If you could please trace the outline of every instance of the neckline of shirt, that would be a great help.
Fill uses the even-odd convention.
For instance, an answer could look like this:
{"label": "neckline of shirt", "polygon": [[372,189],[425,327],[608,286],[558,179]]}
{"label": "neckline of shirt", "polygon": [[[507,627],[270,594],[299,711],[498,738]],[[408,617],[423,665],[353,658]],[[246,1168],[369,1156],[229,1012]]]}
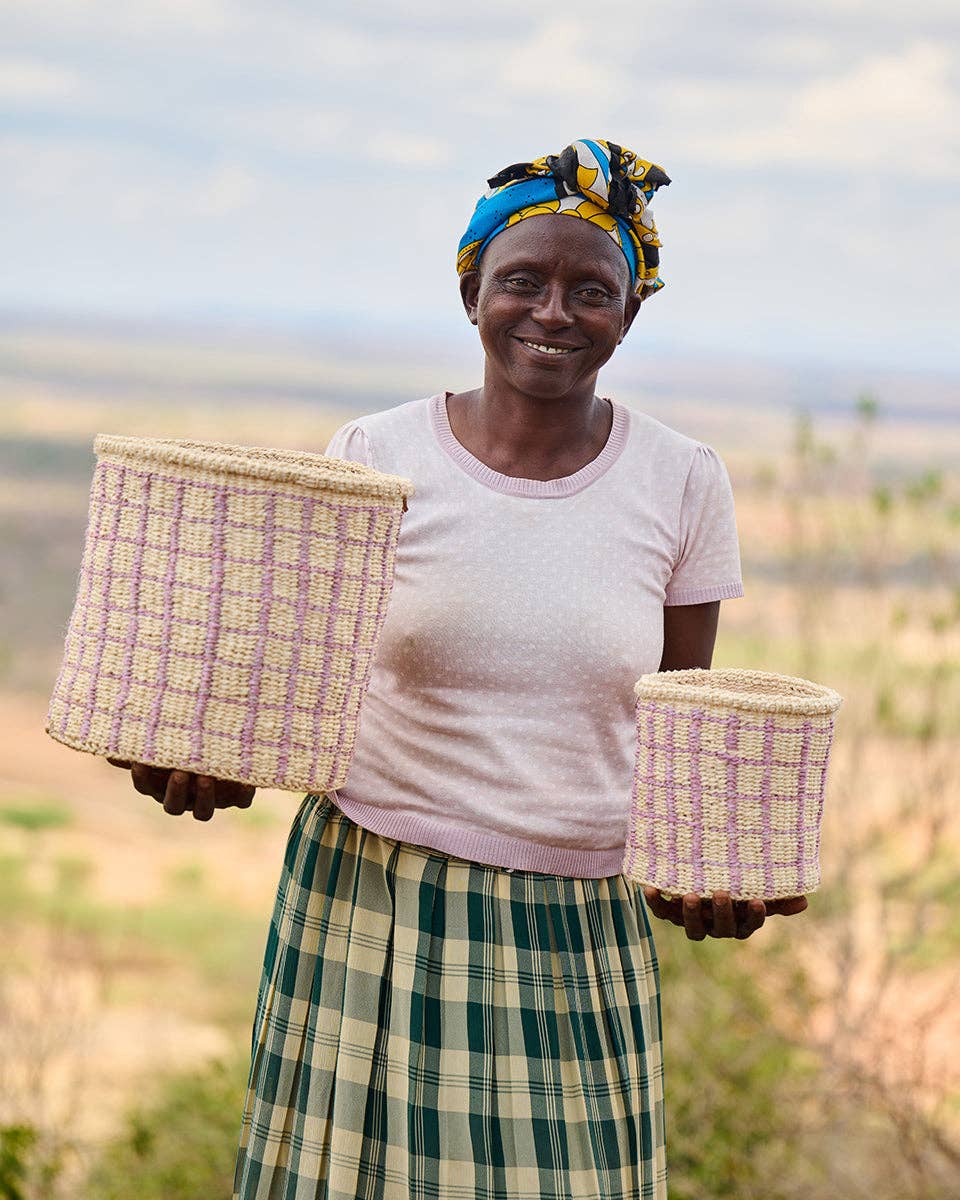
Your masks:
{"label": "neckline of shirt", "polygon": [[429,403],[430,424],[441,447],[464,472],[489,488],[505,494],[530,498],[554,498],[570,496],[584,489],[605,473],[614,463],[626,445],[629,429],[629,410],[617,401],[610,399],[613,412],[611,429],[604,447],[596,457],[575,473],[550,480],[540,480],[509,476],[494,470],[477,458],[457,440],[452,430],[446,405],[447,398],[454,393],[446,390],[431,397]]}

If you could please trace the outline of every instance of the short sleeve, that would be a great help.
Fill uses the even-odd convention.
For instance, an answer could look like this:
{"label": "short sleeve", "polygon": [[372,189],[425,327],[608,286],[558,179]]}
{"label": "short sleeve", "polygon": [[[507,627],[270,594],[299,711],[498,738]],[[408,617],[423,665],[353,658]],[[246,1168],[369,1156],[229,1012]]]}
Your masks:
{"label": "short sleeve", "polygon": [[376,466],[368,437],[361,427],[354,421],[349,421],[338,429],[332,436],[324,453],[328,456],[361,463],[372,467]]}
{"label": "short sleeve", "polygon": [[664,605],[683,605],[744,596],[733,493],[726,467],[719,455],[712,447],[699,442],[686,481],[681,503],[678,554],[672,575],[665,589]]}

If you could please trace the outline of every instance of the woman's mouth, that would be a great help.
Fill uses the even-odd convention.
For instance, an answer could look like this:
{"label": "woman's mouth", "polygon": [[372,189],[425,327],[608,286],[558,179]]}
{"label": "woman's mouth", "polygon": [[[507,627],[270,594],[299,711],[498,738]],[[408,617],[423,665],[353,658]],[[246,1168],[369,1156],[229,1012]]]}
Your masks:
{"label": "woman's mouth", "polygon": [[522,338],[518,338],[522,345],[535,352],[542,355],[560,356],[567,355],[576,351],[579,347],[560,346]]}

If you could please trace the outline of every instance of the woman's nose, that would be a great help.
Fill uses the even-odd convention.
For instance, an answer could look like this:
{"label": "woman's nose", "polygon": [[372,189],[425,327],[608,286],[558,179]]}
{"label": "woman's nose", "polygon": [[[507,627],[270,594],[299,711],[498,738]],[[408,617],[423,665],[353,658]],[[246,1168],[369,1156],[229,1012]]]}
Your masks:
{"label": "woman's nose", "polygon": [[537,303],[531,313],[532,318],[545,328],[557,328],[569,326],[573,322],[568,306],[565,292],[561,284],[552,286],[549,285],[543,289],[537,299]]}

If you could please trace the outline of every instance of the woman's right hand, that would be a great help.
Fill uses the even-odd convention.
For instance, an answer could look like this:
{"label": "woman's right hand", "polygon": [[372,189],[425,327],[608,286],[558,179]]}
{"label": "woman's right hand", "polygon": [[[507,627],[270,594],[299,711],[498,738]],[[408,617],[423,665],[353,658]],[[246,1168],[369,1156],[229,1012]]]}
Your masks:
{"label": "woman's right hand", "polygon": [[131,770],[134,788],[140,793],[151,796],[163,805],[164,811],[172,815],[180,815],[191,810],[195,820],[209,821],[216,810],[229,807],[248,808],[252,802],[256,789],[253,785],[223,780],[182,770],[158,767],[107,757],[106,761],[114,766]]}

